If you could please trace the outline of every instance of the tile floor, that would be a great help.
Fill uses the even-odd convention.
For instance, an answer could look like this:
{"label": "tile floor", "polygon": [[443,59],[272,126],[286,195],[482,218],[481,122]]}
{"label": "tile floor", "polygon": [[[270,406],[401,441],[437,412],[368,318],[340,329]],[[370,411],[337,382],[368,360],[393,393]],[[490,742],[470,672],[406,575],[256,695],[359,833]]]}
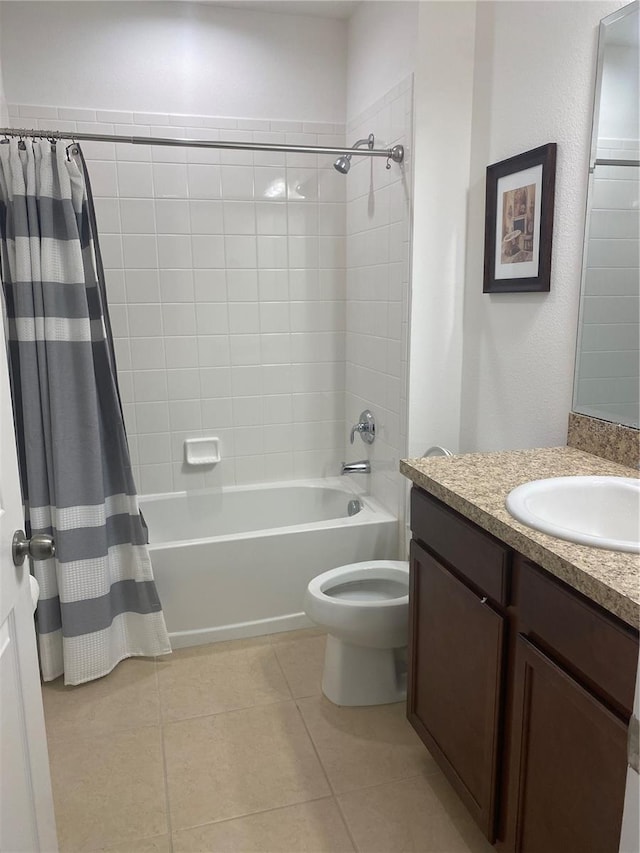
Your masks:
{"label": "tile floor", "polygon": [[405,718],[404,704],[362,708],[337,708],[319,692],[325,637],[317,631],[300,631],[249,640],[220,643],[177,651],[170,658],[127,660],[105,679],[75,688],[64,688],[60,681],[45,686],[43,691],[60,847],[62,851],[111,851],[115,853],[306,853],[348,853],[485,853],[491,851]]}

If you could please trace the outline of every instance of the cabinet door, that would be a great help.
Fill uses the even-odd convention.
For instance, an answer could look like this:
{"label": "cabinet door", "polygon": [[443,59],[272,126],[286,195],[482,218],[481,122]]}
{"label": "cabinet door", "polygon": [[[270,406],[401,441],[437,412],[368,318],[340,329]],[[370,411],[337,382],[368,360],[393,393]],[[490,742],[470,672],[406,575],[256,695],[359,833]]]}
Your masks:
{"label": "cabinet door", "polygon": [[509,815],[507,821],[506,849],[520,853],[618,853],[626,771],[626,749],[627,727],[621,720],[524,637],[520,635],[517,640],[514,691],[514,719],[510,761]]}
{"label": "cabinet door", "polygon": [[504,619],[421,547],[412,541],[411,554],[410,620],[408,718],[446,774],[490,841],[494,841],[497,760],[501,699]]}

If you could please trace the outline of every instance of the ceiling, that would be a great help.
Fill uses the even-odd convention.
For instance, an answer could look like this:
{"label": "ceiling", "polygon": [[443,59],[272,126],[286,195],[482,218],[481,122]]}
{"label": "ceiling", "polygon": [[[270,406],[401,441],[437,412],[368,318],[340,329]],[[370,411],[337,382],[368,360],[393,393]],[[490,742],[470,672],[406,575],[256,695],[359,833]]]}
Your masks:
{"label": "ceiling", "polygon": [[361,0],[209,0],[210,4],[233,8],[240,8],[248,10],[329,18],[340,19],[348,19],[359,4]]}

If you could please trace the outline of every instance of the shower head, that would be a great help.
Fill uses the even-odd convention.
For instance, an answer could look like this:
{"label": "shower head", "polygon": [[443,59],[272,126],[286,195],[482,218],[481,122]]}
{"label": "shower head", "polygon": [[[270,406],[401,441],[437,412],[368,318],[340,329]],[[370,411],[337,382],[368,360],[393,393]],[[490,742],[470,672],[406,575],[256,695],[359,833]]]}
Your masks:
{"label": "shower head", "polygon": [[342,174],[346,174],[349,172],[351,164],[351,154],[346,154],[341,156],[335,161],[334,166],[335,169]]}
{"label": "shower head", "polygon": [[[350,171],[352,154],[348,153],[345,153],[338,158],[334,163],[334,168],[339,172],[346,175]],[[370,133],[367,138],[358,140],[352,147],[352,149],[356,149],[366,144],[369,149],[373,149],[375,138],[373,133]]]}

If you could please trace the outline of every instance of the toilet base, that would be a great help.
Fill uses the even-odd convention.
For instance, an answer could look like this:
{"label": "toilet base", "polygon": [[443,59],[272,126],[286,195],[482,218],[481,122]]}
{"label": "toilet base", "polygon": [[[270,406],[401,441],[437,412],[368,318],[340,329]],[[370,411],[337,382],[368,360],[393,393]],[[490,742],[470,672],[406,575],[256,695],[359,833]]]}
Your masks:
{"label": "toilet base", "polygon": [[322,685],[323,694],[334,704],[342,706],[361,706],[387,704],[402,701],[406,698],[406,666],[404,649],[380,649],[354,645],[329,634],[327,638]]}

